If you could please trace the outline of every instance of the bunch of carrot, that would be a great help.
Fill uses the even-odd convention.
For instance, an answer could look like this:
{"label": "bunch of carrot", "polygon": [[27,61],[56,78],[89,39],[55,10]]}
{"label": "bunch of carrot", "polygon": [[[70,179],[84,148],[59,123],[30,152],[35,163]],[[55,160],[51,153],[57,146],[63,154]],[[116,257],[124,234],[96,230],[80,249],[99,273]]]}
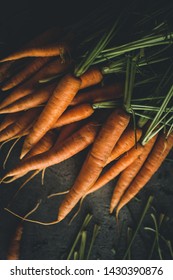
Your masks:
{"label": "bunch of carrot", "polygon": [[[173,146],[173,133],[170,133],[166,140],[163,133],[158,133],[143,146],[140,141],[143,135],[142,129],[137,128],[134,134],[130,114],[120,107],[113,110],[109,109],[100,114],[94,111],[92,104],[95,102],[119,99],[123,94],[124,84],[115,82],[102,85],[104,79],[101,68],[92,66],[80,75],[74,75],[74,62],[69,53],[74,46],[73,37],[69,34],[64,35],[62,30],[54,28],[47,31],[29,43],[22,49],[13,53],[0,61],[1,81],[1,90],[8,95],[0,102],[0,114],[6,114],[0,125],[0,140],[2,144],[10,140],[25,137],[20,157],[20,162],[3,176],[1,182],[10,182],[25,175],[32,170],[36,174],[48,167],[61,162],[89,147],[89,151],[80,171],[73,185],[59,207],[57,220],[61,221],[74,207],[80,199],[92,192],[97,190],[113,179],[120,175],[111,199],[110,212],[117,206],[117,215],[122,207],[136,195],[158,169]],[[111,167],[107,164],[114,162]],[[16,75],[17,67],[20,67]],[[104,166],[108,167],[106,172]]]}

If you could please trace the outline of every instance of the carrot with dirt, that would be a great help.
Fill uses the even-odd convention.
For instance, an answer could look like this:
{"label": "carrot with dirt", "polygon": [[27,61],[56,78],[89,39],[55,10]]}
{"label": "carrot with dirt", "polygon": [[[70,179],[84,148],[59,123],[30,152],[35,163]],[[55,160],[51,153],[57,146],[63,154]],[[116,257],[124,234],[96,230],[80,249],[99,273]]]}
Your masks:
{"label": "carrot with dirt", "polygon": [[119,212],[123,206],[125,206],[147,183],[159,168],[164,160],[167,156],[173,146],[173,133],[170,134],[166,140],[164,132],[163,134],[162,132],[157,138],[157,139],[149,155],[139,171],[131,183],[126,191],[121,198],[118,204],[116,211],[116,215],[118,216]]}
{"label": "carrot with dirt", "polygon": [[62,202],[59,208],[58,215],[58,221],[60,221],[70,212],[80,199],[81,197],[85,195],[90,188],[94,185],[98,178],[108,158],[111,153],[113,148],[123,132],[126,128],[129,122],[130,118],[122,109],[118,109],[113,111],[102,126],[102,127],[92,146],[82,167],[80,172],[76,179],[74,184],[65,198]]}
{"label": "carrot with dirt", "polygon": [[43,169],[53,165],[61,162],[69,158],[83,150],[91,144],[92,144],[95,138],[100,126],[99,126],[98,122],[90,121],[90,122],[83,126],[64,141],[60,145],[56,145],[56,142],[53,148],[47,152],[41,154],[33,157],[32,158],[24,159],[15,167],[11,170],[3,177],[2,181],[6,178],[22,174],[29,172],[33,170]]}
{"label": "carrot with dirt", "polygon": [[19,117],[15,123],[13,123],[0,132],[0,142],[2,142],[8,139],[12,138],[17,135],[23,132],[28,126],[32,124],[36,117],[40,114],[41,110],[41,108],[34,108],[25,112]]}
{"label": "carrot with dirt", "polygon": [[1,109],[0,110],[0,114],[2,114],[6,113],[6,114],[18,112],[30,109],[44,104],[50,97],[56,85],[55,81],[54,83],[49,84],[44,86],[40,86],[39,88],[35,90],[31,93],[17,100],[5,107]]}
{"label": "carrot with dirt", "polygon": [[[43,137],[43,136],[56,122],[58,119],[67,108],[80,88],[82,82],[83,84],[85,80],[85,86],[87,83],[87,77],[89,78],[88,83],[89,85],[91,79],[93,84],[94,83],[90,76],[96,77],[96,83],[98,83],[98,75],[94,73],[100,71],[96,68],[88,70],[85,74],[83,79],[83,74],[79,79],[72,74],[68,74],[63,77],[58,84],[45,107],[44,108],[38,119],[34,125],[32,130],[30,134],[26,138],[24,142],[21,154],[21,158],[30,151],[29,150]],[[99,75],[99,79],[103,79],[101,75]]]}
{"label": "carrot with dirt", "polygon": [[[137,128],[135,133],[134,130],[134,129],[130,127],[128,127],[123,133],[119,140],[112,151],[112,152],[108,159],[106,163],[106,165],[110,163],[111,162],[116,159],[124,153],[131,149],[136,143],[134,142],[137,141],[141,138],[142,134],[142,130],[138,128]],[[135,136],[136,133],[136,138]]]}
{"label": "carrot with dirt", "polygon": [[46,64],[50,59],[49,57],[44,58],[40,57],[42,58],[35,58],[32,62],[28,63],[25,67],[16,74],[9,78],[7,82],[3,84],[3,85],[1,88],[2,91],[5,91],[10,89],[25,81],[27,79],[34,74]]}
{"label": "carrot with dirt", "polygon": [[107,85],[93,89],[90,89],[84,92],[79,92],[72,101],[70,105],[72,106],[77,105],[83,103],[89,102],[94,103],[102,101],[112,100],[122,97],[123,88],[121,84],[119,83],[115,83],[113,84]]}
{"label": "carrot with dirt", "polygon": [[13,236],[11,241],[10,244],[7,255],[7,260],[19,260],[20,258],[20,248],[21,240],[23,232],[23,224],[21,223],[19,223],[15,232],[14,236]]}
{"label": "carrot with dirt", "polygon": [[99,177],[95,184],[91,187],[87,193],[88,194],[93,192],[99,189],[109,182],[115,178],[125,169],[131,164],[142,154],[144,149],[143,146],[138,143],[136,147],[133,147],[124,155],[112,166],[103,174]]}
{"label": "carrot with dirt", "polygon": [[24,97],[25,96],[30,94],[35,90],[37,85],[39,86],[39,80],[52,76],[56,75],[65,71],[69,68],[71,62],[68,59],[64,61],[63,63],[61,58],[57,58],[56,60],[52,61],[41,68],[38,72],[25,82],[21,85],[18,86],[10,92],[6,98],[0,103],[0,109],[5,107],[19,99]]}

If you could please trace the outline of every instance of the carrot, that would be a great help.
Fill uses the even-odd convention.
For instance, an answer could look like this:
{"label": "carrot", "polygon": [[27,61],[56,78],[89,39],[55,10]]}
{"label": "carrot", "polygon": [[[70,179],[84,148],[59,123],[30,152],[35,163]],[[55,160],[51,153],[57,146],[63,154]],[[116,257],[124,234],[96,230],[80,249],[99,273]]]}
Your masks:
{"label": "carrot", "polygon": [[74,97],[74,96],[79,89],[81,83],[79,78],[77,78],[70,74],[66,74],[61,80],[55,88],[55,89],[48,102],[44,108],[38,119],[35,123],[31,132],[26,138],[22,149],[21,158],[40,140],[47,131],[51,128],[66,109]]}
{"label": "carrot", "polygon": [[84,74],[80,76],[81,82],[80,89],[83,89],[93,85],[95,85],[101,82],[103,78],[103,76],[101,72],[98,68],[94,67],[92,68],[91,68],[84,73]]}
{"label": "carrot", "polygon": [[40,47],[35,47],[33,46],[32,48],[21,50],[12,54],[5,58],[0,60],[0,62],[2,62],[14,60],[20,59],[26,57],[45,57],[58,56],[58,55],[62,56],[66,53],[69,52],[69,47],[67,43],[65,42],[59,42],[57,43],[52,43],[52,44]]}
{"label": "carrot", "polygon": [[2,180],[9,177],[18,175],[23,174],[29,172],[33,170],[42,169],[46,168],[55,164],[57,164],[69,158],[83,150],[91,144],[94,140],[99,129],[99,126],[97,122],[95,122],[91,121],[85,125],[80,128],[79,130],[74,133],[59,145],[53,145],[57,148],[53,148],[47,152],[41,154],[33,157],[32,158],[24,159],[14,168],[6,174]]}
{"label": "carrot", "polygon": [[52,27],[48,29],[37,35],[28,42],[26,42],[23,48],[26,49],[27,47],[27,49],[38,46],[46,45],[55,41],[62,35],[63,31],[63,29],[59,27]]}
{"label": "carrot", "polygon": [[80,199],[94,184],[98,178],[112,150],[114,146],[118,140],[120,136],[125,129],[129,122],[130,118],[123,110],[119,109],[113,111],[106,121],[103,125],[90,150],[86,159],[76,180],[74,184],[65,198],[62,202],[59,208],[58,217],[58,221],[61,221],[72,209]]}
{"label": "carrot", "polygon": [[17,100],[29,94],[33,91],[35,86],[38,84],[39,80],[43,79],[56,74],[64,72],[69,67],[70,63],[69,59],[64,62],[63,63],[61,58],[59,58],[47,64],[43,67],[33,76],[28,80],[21,85],[12,90],[12,91],[0,104],[0,109],[5,107]]}
{"label": "carrot", "polygon": [[27,79],[28,78],[35,73],[47,63],[50,59],[49,57],[42,58],[42,57],[40,58],[36,58],[31,62],[28,64],[20,71],[9,79],[8,80],[1,88],[2,91],[5,91],[10,89],[16,86]]}
{"label": "carrot", "polygon": [[[89,70],[79,78],[75,77],[74,75],[70,74],[65,75],[60,81],[54,91],[51,97],[42,112],[35,124],[30,134],[26,138],[22,150],[21,155],[21,159],[41,138],[54,124],[70,104],[76,94],[80,88],[82,82],[83,84],[85,80],[85,86],[91,84],[90,78],[94,83],[94,76],[96,79],[95,83],[98,83],[98,75],[100,79],[103,74],[97,75],[101,72],[96,68],[94,68]],[[92,80],[91,78],[92,75]]]}
{"label": "carrot", "polygon": [[20,224],[18,225],[15,233],[11,241],[10,246],[8,250],[7,256],[7,260],[19,260],[20,258],[20,244],[23,232],[23,225],[22,223],[18,223]]}
{"label": "carrot", "polygon": [[9,113],[7,114],[26,110],[39,106],[46,102],[50,97],[56,85],[55,81],[54,83],[46,85],[47,86],[42,86],[32,92],[32,93],[25,96],[17,100],[5,107],[1,109],[0,110],[0,114]]}
{"label": "carrot", "polygon": [[30,151],[25,157],[24,159],[30,158],[36,155],[43,153],[47,151],[55,144],[55,139],[56,141],[57,136],[54,132],[50,130],[50,131],[47,132],[44,136]]}
{"label": "carrot", "polygon": [[88,194],[95,191],[99,189],[112,180],[117,176],[126,168],[131,164],[140,156],[143,151],[143,146],[141,146],[138,142],[137,147],[133,147],[121,158],[112,166],[102,175],[99,177],[95,184],[91,187],[87,193]]}
{"label": "carrot", "polygon": [[11,124],[18,120],[18,118],[23,114],[20,112],[16,112],[18,113],[14,113],[6,115],[0,124],[0,131],[1,131],[3,130]]}
{"label": "carrot", "polygon": [[116,98],[118,98],[122,96],[122,85],[118,83],[114,83],[114,84],[107,85],[97,88],[88,90],[84,92],[79,92],[72,101],[70,105],[72,106],[83,103],[90,102],[95,103],[93,102],[98,102],[108,100],[112,100]]}
{"label": "carrot", "polygon": [[164,133],[160,134],[157,139],[149,155],[139,171],[127,190],[121,198],[116,211],[117,216],[121,208],[125,205],[142,189],[155,173],[159,168],[164,160],[167,156],[173,146],[173,131],[168,137],[166,140],[165,137]]}
{"label": "carrot", "polygon": [[61,127],[67,124],[78,121],[82,120],[90,116],[94,113],[94,110],[90,104],[81,104],[65,111],[53,126],[52,128]]}
{"label": "carrot", "polygon": [[6,128],[2,131],[1,130],[0,137],[0,142],[2,142],[8,139],[12,138],[16,135],[20,133],[28,127],[28,125],[32,125],[31,124],[38,115],[39,114],[41,110],[40,109],[42,108],[34,108],[32,109],[27,111],[22,114],[15,123],[13,123]]}
{"label": "carrot", "polygon": [[147,158],[157,138],[157,135],[153,137],[144,147],[143,153],[136,159],[134,163],[133,163],[122,172],[116,184],[112,197],[110,205],[110,213],[112,213],[114,209],[117,205],[119,201],[123,194],[129,186],[132,181],[140,169]]}
{"label": "carrot", "polygon": [[[129,127],[125,130],[117,143],[114,148],[106,163],[106,165],[110,163],[111,162],[116,159],[124,153],[128,151],[130,149],[135,145],[135,134],[134,129]],[[136,140],[138,141],[142,135],[142,130],[138,128],[136,130]]]}
{"label": "carrot", "polygon": [[9,77],[9,70],[11,66],[13,63],[13,61],[7,61],[9,62],[5,62],[1,64],[0,65],[0,83],[2,83],[5,79]]}
{"label": "carrot", "polygon": [[63,126],[61,129],[56,142],[56,146],[60,144],[60,143],[66,139],[79,129],[82,126],[83,122],[81,121],[76,121],[78,122],[74,122]]}

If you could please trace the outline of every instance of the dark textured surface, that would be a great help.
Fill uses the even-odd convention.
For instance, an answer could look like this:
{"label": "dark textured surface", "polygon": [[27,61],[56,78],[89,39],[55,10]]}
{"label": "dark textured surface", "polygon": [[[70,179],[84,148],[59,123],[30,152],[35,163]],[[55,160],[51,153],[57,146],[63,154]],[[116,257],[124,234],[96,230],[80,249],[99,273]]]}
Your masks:
{"label": "dark textured surface", "polygon": [[[145,231],[143,226],[150,226],[154,228],[150,213],[155,213],[158,218],[160,213],[164,213],[169,219],[160,230],[166,239],[171,240],[173,235],[173,183],[172,162],[165,161],[163,165],[146,186],[137,196],[139,200],[134,199],[121,210],[119,223],[116,222],[115,216],[109,214],[109,205],[112,191],[115,184],[115,180],[112,181],[103,188],[95,193],[88,196],[84,201],[80,212],[69,226],[70,220],[77,210],[78,206],[70,213],[66,219],[59,224],[51,226],[44,226],[31,223],[24,223],[24,231],[21,246],[21,259],[66,259],[67,255],[87,213],[93,213],[93,219],[87,228],[88,238],[90,240],[95,222],[101,226],[99,234],[95,242],[90,258],[93,259],[122,259],[127,246],[127,228],[129,227],[135,230],[140,217],[149,196],[153,194],[154,198],[152,205],[155,209],[150,208],[146,216],[132,248],[131,259],[147,259],[154,237],[154,233]],[[2,52],[15,46],[47,27],[60,22],[65,23],[75,21],[80,9],[80,17],[89,11],[89,6],[81,1],[78,7],[77,1],[69,1],[76,3],[74,13],[71,14],[72,4],[67,7],[59,1],[59,5],[55,10],[55,5],[58,1],[52,1],[51,5],[46,1],[4,1],[4,10],[1,8],[1,30],[0,28],[1,41],[6,42],[2,47]],[[23,216],[31,210],[41,198],[42,202],[39,209],[30,217],[44,222],[48,222],[56,219],[59,204],[63,196],[56,197],[48,200],[47,195],[66,190],[71,187],[79,171],[87,151],[85,151],[58,165],[47,169],[43,187],[41,184],[41,178],[40,174],[27,184],[15,198],[8,207]],[[10,238],[18,221],[19,220],[2,209],[7,205],[25,178],[22,179],[8,185],[0,184],[0,259],[6,258],[6,253]],[[15,165],[19,155],[22,143],[22,140],[15,147],[6,165],[7,169]],[[0,152],[1,164],[1,175],[3,174],[2,163],[11,144],[4,145]],[[161,243],[163,257],[169,259],[170,254],[165,243]],[[9,5],[12,5],[9,12],[4,13]],[[158,258],[157,251],[153,257]],[[98,2],[93,2],[96,7]]]}

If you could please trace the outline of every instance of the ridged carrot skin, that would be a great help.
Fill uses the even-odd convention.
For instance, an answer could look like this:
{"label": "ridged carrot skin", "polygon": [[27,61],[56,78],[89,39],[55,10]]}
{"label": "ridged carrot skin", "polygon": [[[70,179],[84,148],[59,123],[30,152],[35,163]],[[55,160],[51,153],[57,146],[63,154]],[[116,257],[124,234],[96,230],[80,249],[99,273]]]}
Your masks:
{"label": "ridged carrot skin", "polygon": [[14,168],[8,172],[6,174],[2,180],[9,177],[24,174],[33,170],[42,169],[46,168],[55,164],[57,164],[69,158],[83,150],[91,144],[92,144],[96,136],[99,129],[99,126],[97,122],[92,122],[92,121],[83,126],[59,145],[54,144],[55,148],[53,148],[47,152],[41,154],[28,159],[24,159]]}
{"label": "ridged carrot skin", "polygon": [[66,53],[69,52],[69,45],[64,42],[57,42],[59,43],[55,43],[48,45],[40,47],[34,47],[16,52],[5,58],[0,60],[0,62],[15,60],[27,57],[47,57],[58,56],[58,55],[62,56]]}
{"label": "ridged carrot skin", "polygon": [[132,148],[121,158],[102,175],[100,176],[96,182],[87,193],[88,194],[93,192],[99,189],[109,182],[115,178],[126,168],[131,164],[142,154],[143,150],[143,146],[138,143],[137,146]]}
{"label": "ridged carrot skin", "polygon": [[123,87],[120,83],[117,83],[113,84],[107,85],[93,89],[90,89],[84,92],[79,92],[72,101],[70,105],[73,106],[79,104],[88,102],[93,103],[99,102],[101,101],[114,100],[117,98],[123,97],[122,96],[123,91]]}
{"label": "ridged carrot skin", "polygon": [[70,109],[66,110],[57,121],[53,126],[52,128],[61,127],[67,124],[79,121],[87,118],[93,114],[94,112],[94,110],[90,104],[80,104],[82,105],[75,106]]}
{"label": "ridged carrot skin", "polygon": [[2,91],[5,91],[10,89],[16,86],[27,79],[34,74],[46,64],[50,59],[49,57],[44,58],[40,57],[42,58],[36,58],[16,74],[11,77],[1,88]]}
{"label": "ridged carrot skin", "polygon": [[71,61],[67,60],[64,62],[63,63],[61,58],[57,58],[56,60],[52,61],[44,66],[34,75],[21,85],[18,86],[10,92],[6,98],[0,103],[0,109],[3,108],[25,96],[32,93],[38,85],[39,80],[51,77],[52,76],[56,75],[63,72],[69,68],[70,62]]}
{"label": "ridged carrot skin", "polygon": [[103,76],[101,72],[98,68],[94,67],[92,67],[83,74],[80,76],[81,82],[80,89],[83,89],[97,84],[101,82],[103,78]]}
{"label": "ridged carrot skin", "polygon": [[0,126],[0,131],[4,130],[6,128],[10,125],[18,120],[18,119],[22,114],[22,112],[16,112],[18,113],[13,113],[5,115],[4,119],[1,121]]}
{"label": "ridged carrot skin", "polygon": [[21,158],[26,154],[27,154],[32,147],[39,141],[50,128],[52,128],[58,119],[67,108],[76,94],[80,87],[81,82],[79,78],[77,78],[70,74],[66,74],[60,81],[53,92],[49,100],[49,101],[44,108],[42,112],[35,123],[31,132],[26,138],[24,142],[21,154]]}
{"label": "ridged carrot skin", "polygon": [[[135,133],[133,128],[127,128],[124,132],[115,146],[113,150],[106,163],[106,165],[110,163],[111,162],[116,159],[124,153],[128,151],[130,149],[135,145]],[[142,130],[138,128],[136,130],[136,141],[138,141],[142,135]]]}
{"label": "ridged carrot skin", "polygon": [[54,81],[54,83],[44,86],[39,87],[38,89],[33,91],[32,93],[25,96],[15,101],[9,105],[1,109],[0,110],[0,114],[2,114],[6,113],[6,114],[18,112],[30,109],[41,105],[45,103],[50,97],[54,89],[55,89],[56,84]]}
{"label": "ridged carrot skin", "polygon": [[159,135],[151,152],[144,163],[142,167],[132,182],[127,190],[122,197],[119,203],[116,212],[117,216],[121,208],[125,205],[143,188],[159,168],[164,160],[167,156],[173,146],[173,131],[168,137],[166,140],[165,137],[164,133],[163,133]]}
{"label": "ridged carrot skin", "polygon": [[22,114],[15,123],[13,123],[7,127],[2,131],[0,133],[0,142],[2,142],[8,139],[12,138],[16,135],[21,133],[31,124],[41,111],[41,108],[34,108],[32,109],[27,111]]}
{"label": "ridged carrot skin", "polygon": [[135,177],[144,163],[153,147],[155,142],[157,138],[157,134],[143,147],[143,151],[141,155],[121,173],[116,184],[114,191],[112,195],[110,206],[110,213],[112,213],[114,209],[117,205],[122,196],[126,190],[129,186],[132,181]]}
{"label": "ridged carrot skin", "polygon": [[[86,86],[94,83],[98,83],[98,76],[102,78],[102,74],[100,72],[97,68],[92,68],[78,78],[72,74],[68,74],[63,77],[58,84],[53,93],[51,97],[45,107],[34,126],[31,132],[25,140],[22,150],[21,154],[21,158],[40,140],[47,131],[51,128],[66,109],[70,104],[73,99],[81,87],[82,82]],[[95,77],[95,82],[93,81]]]}
{"label": "ridged carrot skin", "polygon": [[83,124],[83,121],[78,121],[76,122],[75,122],[65,125],[61,128],[58,136],[57,139],[55,147],[55,149],[59,147],[60,143],[69,137],[75,132],[81,128]]}
{"label": "ridged carrot skin", "polygon": [[40,141],[35,145],[33,149],[31,149],[29,153],[23,158],[25,159],[30,158],[34,156],[45,152],[51,149],[55,143],[56,141],[57,136],[54,132],[50,130],[51,131],[48,131]]}
{"label": "ridged carrot skin", "polygon": [[77,177],[74,184],[65,198],[62,202],[59,208],[58,215],[58,221],[60,221],[70,212],[80,199],[94,184],[98,178],[114,146],[118,140],[120,136],[125,129],[129,122],[130,118],[123,110],[117,109],[108,117],[106,121],[103,125],[90,150],[78,176]]}

